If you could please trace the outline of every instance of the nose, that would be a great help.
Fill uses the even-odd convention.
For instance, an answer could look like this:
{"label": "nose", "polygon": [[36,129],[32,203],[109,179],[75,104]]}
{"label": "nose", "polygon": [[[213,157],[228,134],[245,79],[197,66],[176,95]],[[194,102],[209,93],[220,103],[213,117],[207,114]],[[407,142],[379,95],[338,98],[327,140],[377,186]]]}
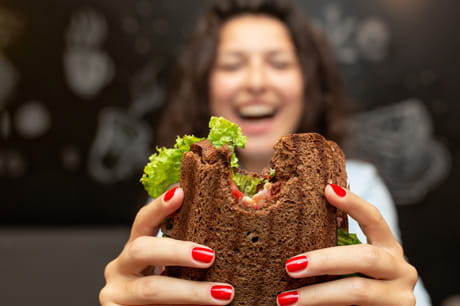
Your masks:
{"label": "nose", "polygon": [[267,85],[267,77],[262,64],[258,63],[253,63],[249,68],[247,72],[246,86],[248,91],[253,94],[259,94],[263,93],[266,89]]}

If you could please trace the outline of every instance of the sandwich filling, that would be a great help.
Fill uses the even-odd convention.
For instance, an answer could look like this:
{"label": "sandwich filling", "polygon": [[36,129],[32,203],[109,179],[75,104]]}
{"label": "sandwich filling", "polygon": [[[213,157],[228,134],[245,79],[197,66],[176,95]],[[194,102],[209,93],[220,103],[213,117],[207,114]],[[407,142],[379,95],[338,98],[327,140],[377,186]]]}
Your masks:
{"label": "sandwich filling", "polygon": [[241,205],[252,208],[257,210],[265,207],[268,202],[272,197],[273,196],[271,186],[272,188],[272,183],[265,183],[262,189],[253,196],[251,196],[253,197],[245,196],[240,200]]}
{"label": "sandwich filling", "polygon": [[230,187],[231,185],[232,194],[239,202],[242,206],[257,209],[263,208],[273,196],[275,192],[272,188],[272,180],[276,172],[271,168],[266,175],[259,175],[250,173],[246,174],[243,170],[237,169],[232,169],[232,173],[229,179]]}
{"label": "sandwich filling", "polygon": [[269,182],[265,183],[261,189],[251,196],[247,195],[240,191],[236,185],[233,180],[230,180],[230,184],[233,196],[239,201],[239,204],[245,207],[252,208],[257,210],[265,207],[273,196],[272,187],[273,184]]}

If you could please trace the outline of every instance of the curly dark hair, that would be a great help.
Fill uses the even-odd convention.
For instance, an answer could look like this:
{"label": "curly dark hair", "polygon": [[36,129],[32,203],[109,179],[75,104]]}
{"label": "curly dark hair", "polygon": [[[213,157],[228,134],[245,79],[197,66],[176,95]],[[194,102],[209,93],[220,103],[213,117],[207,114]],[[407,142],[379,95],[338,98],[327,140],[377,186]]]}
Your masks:
{"label": "curly dark hair", "polygon": [[220,30],[223,24],[235,17],[246,14],[266,15],[280,20],[287,28],[294,44],[304,77],[305,104],[308,104],[300,122],[297,132],[317,132],[330,139],[340,141],[343,133],[344,102],[345,98],[344,88],[336,61],[326,40],[319,30],[306,19],[301,10],[286,0],[216,0],[210,7],[204,15],[198,22],[194,33],[179,61],[177,70],[172,79],[173,83],[169,90],[165,105],[156,130],[156,140],[159,145],[169,146],[174,142],[176,135],[191,134],[198,136],[206,136],[208,132],[208,122],[211,115],[209,107],[209,93],[208,86],[210,73],[215,61]]}

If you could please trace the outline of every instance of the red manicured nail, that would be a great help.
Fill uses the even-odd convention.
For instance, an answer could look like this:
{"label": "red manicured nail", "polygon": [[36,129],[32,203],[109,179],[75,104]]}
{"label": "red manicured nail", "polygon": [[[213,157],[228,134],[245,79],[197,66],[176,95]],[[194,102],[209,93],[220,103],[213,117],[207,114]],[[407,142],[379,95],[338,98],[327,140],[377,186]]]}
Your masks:
{"label": "red manicured nail", "polygon": [[175,192],[179,187],[178,186],[171,189],[164,194],[163,200],[166,202],[168,201],[174,196]]}
{"label": "red manicured nail", "polygon": [[214,251],[210,249],[206,248],[198,247],[196,247],[192,249],[192,256],[194,260],[204,263],[211,263],[214,257]]}
{"label": "red manicured nail", "polygon": [[339,186],[334,184],[329,184],[332,188],[336,195],[340,197],[344,197],[346,194],[346,190]]}
{"label": "red manicured nail", "polygon": [[212,286],[210,290],[212,297],[219,300],[230,300],[232,296],[233,292],[233,287],[226,285],[214,285],[216,286]]}
{"label": "red manicured nail", "polygon": [[299,300],[299,295],[297,291],[289,291],[291,292],[287,292],[279,294],[277,298],[278,304],[281,306],[293,305],[294,304]]}
{"label": "red manicured nail", "polygon": [[300,256],[294,257],[287,260],[286,263],[286,268],[288,272],[297,272],[305,269],[308,265],[309,261],[307,257],[307,256],[302,255]]}

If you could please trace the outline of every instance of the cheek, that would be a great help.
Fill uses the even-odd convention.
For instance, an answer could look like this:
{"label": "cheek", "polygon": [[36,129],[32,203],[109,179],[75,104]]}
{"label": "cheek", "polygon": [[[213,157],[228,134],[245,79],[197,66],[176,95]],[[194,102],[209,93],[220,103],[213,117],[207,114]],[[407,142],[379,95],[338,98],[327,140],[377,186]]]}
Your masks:
{"label": "cheek", "polygon": [[304,88],[303,79],[301,75],[297,73],[292,73],[283,76],[279,76],[274,83],[278,89],[278,92],[282,94],[286,103],[290,104],[293,106],[297,106],[301,107],[303,103],[304,95]]}
{"label": "cheek", "polygon": [[239,85],[238,78],[227,75],[217,73],[212,75],[210,81],[210,85],[211,103],[218,103],[227,101],[234,94],[237,89]]}

